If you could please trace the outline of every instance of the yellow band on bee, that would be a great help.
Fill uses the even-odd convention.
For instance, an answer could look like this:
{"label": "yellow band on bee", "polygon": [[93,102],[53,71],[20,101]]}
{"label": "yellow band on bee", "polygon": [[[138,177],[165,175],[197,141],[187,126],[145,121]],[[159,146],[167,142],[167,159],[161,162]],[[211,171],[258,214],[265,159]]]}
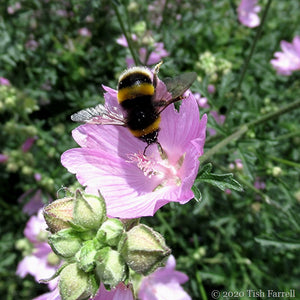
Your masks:
{"label": "yellow band on bee", "polygon": [[134,136],[138,138],[151,133],[159,129],[160,122],[161,120],[160,115],[154,122],[147,127],[143,129],[135,130],[130,130],[130,131]]}
{"label": "yellow band on bee", "polygon": [[118,102],[121,103],[126,100],[136,98],[137,96],[152,95],[154,94],[154,86],[151,84],[147,83],[143,83],[141,84],[123,88],[118,91]]}

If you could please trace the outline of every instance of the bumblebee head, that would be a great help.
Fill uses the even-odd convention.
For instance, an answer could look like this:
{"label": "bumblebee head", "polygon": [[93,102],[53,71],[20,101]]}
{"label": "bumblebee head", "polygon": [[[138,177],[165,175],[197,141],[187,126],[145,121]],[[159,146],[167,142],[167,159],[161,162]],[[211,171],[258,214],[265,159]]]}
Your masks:
{"label": "bumblebee head", "polygon": [[132,99],[143,96],[153,96],[155,92],[155,88],[153,84],[153,75],[149,69],[145,67],[133,67],[124,71],[120,76],[118,86],[118,100],[119,104],[126,100]]}

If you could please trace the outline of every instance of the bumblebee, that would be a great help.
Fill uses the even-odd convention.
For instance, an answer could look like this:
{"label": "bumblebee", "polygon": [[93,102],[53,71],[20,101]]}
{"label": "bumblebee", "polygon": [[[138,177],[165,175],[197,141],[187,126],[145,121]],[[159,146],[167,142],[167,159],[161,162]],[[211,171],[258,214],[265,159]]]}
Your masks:
{"label": "bumblebee", "polygon": [[149,146],[154,143],[160,145],[157,140],[160,128],[159,127],[161,120],[161,112],[172,103],[176,102],[182,99],[183,94],[192,84],[196,79],[197,76],[195,72],[185,73],[173,78],[167,78],[163,81],[166,86],[167,90],[171,95],[171,99],[157,99],[156,93],[156,89],[158,81],[157,74],[162,63],[161,61],[154,69],[153,73],[146,67],[133,67],[126,70],[119,77],[117,98],[119,104],[125,112],[125,117],[112,111],[107,107],[101,104],[93,108],[87,108],[76,113],[71,116],[71,121],[80,122],[91,124],[106,125],[115,125],[124,126],[128,128],[133,136],[147,143],[147,145],[144,150],[144,154]]}

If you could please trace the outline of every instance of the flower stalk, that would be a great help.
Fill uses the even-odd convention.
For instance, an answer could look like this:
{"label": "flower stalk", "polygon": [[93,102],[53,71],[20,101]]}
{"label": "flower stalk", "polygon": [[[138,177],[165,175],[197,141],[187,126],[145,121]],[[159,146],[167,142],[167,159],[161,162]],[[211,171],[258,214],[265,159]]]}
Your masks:
{"label": "flower stalk", "polygon": [[131,53],[133,59],[135,63],[135,65],[139,65],[140,63],[133,46],[132,40],[128,34],[128,33],[125,28],[123,21],[118,9],[118,3],[117,5],[116,1],[112,1],[112,4],[117,17],[119,23],[122,31],[125,37],[128,44],[128,47]]}
{"label": "flower stalk", "polygon": [[257,30],[254,40],[251,47],[250,52],[247,58],[246,59],[240,75],[238,84],[228,108],[226,115],[227,116],[229,115],[232,109],[237,98],[238,93],[240,92],[241,86],[245,76],[247,70],[251,59],[254,53],[256,46],[257,43],[260,37],[265,21],[270,7],[272,0],[268,0],[266,7],[264,11],[261,23]]}

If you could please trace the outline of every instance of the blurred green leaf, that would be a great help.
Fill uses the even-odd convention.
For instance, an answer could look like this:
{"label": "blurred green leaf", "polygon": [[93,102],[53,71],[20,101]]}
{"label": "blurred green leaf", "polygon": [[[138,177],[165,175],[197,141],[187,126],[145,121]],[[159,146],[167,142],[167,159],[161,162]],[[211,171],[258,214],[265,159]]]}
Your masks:
{"label": "blurred green leaf", "polygon": [[208,164],[204,165],[200,170],[198,174],[197,178],[195,182],[198,183],[205,182],[217,187],[223,191],[227,189],[232,189],[238,191],[243,191],[243,189],[241,185],[234,179],[233,180],[233,175],[232,173],[224,174],[219,174],[211,173],[212,168],[212,164]]}

